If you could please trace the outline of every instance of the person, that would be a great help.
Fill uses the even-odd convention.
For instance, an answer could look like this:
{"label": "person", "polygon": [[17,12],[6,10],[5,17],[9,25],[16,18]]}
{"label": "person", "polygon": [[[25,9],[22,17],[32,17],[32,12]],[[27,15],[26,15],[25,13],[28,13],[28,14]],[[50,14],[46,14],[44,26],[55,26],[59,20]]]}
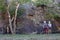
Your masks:
{"label": "person", "polygon": [[51,30],[52,26],[51,21],[48,21],[49,33],[51,33]]}
{"label": "person", "polygon": [[48,33],[48,26],[46,21],[44,21],[43,24],[43,33]]}

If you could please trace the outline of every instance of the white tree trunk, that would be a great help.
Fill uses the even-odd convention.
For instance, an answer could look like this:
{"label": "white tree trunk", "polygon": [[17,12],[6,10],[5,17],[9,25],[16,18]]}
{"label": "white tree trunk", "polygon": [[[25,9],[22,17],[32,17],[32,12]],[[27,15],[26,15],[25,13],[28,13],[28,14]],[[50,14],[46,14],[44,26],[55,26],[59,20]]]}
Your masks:
{"label": "white tree trunk", "polygon": [[14,34],[16,30],[16,23],[17,13],[19,5],[20,4],[17,4],[15,12],[14,21],[13,26],[14,24]]}
{"label": "white tree trunk", "polygon": [[14,32],[13,31],[12,24],[11,17],[9,11],[9,6],[8,4],[7,11],[9,19],[9,25],[12,35]]}

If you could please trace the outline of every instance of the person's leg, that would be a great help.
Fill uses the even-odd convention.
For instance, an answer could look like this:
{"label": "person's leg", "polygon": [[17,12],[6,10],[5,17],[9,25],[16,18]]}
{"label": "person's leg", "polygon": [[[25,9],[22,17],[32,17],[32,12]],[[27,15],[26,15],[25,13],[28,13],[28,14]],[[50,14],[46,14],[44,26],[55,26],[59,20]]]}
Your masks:
{"label": "person's leg", "polygon": [[49,28],[48,33],[49,33],[53,32],[51,30],[51,28]]}
{"label": "person's leg", "polygon": [[48,33],[48,28],[47,29],[46,27],[45,32]]}

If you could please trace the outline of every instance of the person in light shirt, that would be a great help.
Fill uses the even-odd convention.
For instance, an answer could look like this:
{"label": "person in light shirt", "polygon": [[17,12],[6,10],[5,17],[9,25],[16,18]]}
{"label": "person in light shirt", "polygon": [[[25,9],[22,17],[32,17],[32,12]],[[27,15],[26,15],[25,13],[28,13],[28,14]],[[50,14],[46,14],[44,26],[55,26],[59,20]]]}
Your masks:
{"label": "person in light shirt", "polygon": [[52,25],[50,21],[49,20],[48,25],[51,29]]}
{"label": "person in light shirt", "polygon": [[51,33],[52,24],[51,21],[48,21],[49,33]]}

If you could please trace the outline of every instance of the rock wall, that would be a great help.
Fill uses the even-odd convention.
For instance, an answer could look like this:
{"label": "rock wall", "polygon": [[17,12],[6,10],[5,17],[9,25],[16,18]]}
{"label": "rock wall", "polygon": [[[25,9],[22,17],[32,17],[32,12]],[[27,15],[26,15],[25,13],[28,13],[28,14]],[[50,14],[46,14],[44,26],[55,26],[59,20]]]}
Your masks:
{"label": "rock wall", "polygon": [[23,17],[19,20],[21,21],[17,23],[19,24],[17,28],[17,33],[22,33],[20,34],[25,33],[25,34],[36,33],[40,33],[42,30],[42,20],[43,22],[45,18],[44,17],[44,12],[42,8],[40,7],[35,7],[37,8],[26,9],[29,11],[26,11],[26,15],[22,16]]}

